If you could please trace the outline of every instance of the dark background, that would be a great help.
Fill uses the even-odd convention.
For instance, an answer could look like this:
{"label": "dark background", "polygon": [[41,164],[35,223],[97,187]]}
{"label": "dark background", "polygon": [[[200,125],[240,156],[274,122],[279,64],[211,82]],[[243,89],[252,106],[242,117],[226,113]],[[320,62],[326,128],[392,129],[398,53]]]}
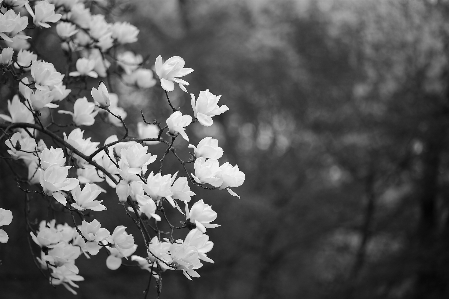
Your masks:
{"label": "dark background", "polygon": [[[148,58],[149,66],[160,53],[164,59],[179,54],[195,72],[185,78],[190,84],[187,90],[195,94],[207,88],[213,93],[223,95],[221,101],[231,110],[214,119],[214,127],[191,126],[188,131],[194,145],[205,135],[215,136],[225,151],[225,160],[238,165],[246,175],[245,185],[235,190],[242,198],[235,198],[224,192],[195,192],[216,210],[221,227],[208,231],[215,246],[209,255],[216,263],[199,269],[200,277],[189,282],[180,272],[165,273],[161,298],[211,299],[338,298],[449,298],[449,157],[448,152],[449,102],[448,70],[449,6],[448,1],[352,0],[288,1],[149,0],[127,2],[121,7],[116,19],[128,20],[140,28],[139,42],[130,47]],[[0,298],[68,298],[75,297],[61,286],[52,289],[34,265],[27,242],[23,194],[17,189],[6,163],[1,162],[1,206],[13,210],[14,220],[6,229],[11,238],[7,245],[0,244]],[[86,281],[80,283],[78,298],[142,298],[148,278],[147,273],[135,267],[122,267],[114,272],[105,266],[106,251],[89,260],[80,257],[77,264]],[[133,131],[141,109],[149,119],[166,117],[170,113],[160,89],[138,92],[122,87],[119,93]],[[137,236],[132,223],[124,214],[112,189],[103,199],[109,211],[96,214],[104,226],[110,230],[121,223]],[[116,130],[99,123],[95,129],[86,128],[86,134],[101,142]],[[182,111],[190,111],[190,96],[178,90],[171,96]],[[34,198],[32,218],[48,217],[44,199]],[[173,161],[166,164],[164,172],[172,171],[177,164]],[[59,215],[58,221],[71,223],[68,215]],[[48,47],[53,36],[49,34],[43,48]],[[152,287],[149,298],[157,298]],[[160,154],[162,149],[155,145],[154,152]]]}

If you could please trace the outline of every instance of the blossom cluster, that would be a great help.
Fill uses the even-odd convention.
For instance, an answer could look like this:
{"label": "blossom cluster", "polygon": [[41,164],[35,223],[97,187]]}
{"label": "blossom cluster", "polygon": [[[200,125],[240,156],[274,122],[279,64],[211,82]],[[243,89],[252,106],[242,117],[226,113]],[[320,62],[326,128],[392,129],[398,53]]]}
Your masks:
{"label": "blossom cluster", "polygon": [[[53,285],[63,285],[74,294],[77,283],[84,280],[76,264],[77,258],[83,255],[89,258],[98,254],[102,247],[109,252],[105,263],[110,270],[120,268],[123,259],[130,259],[159,280],[163,272],[169,270],[181,270],[187,278],[198,277],[202,262],[214,262],[206,255],[213,247],[206,230],[220,226],[214,223],[218,214],[202,199],[197,199],[191,188],[226,189],[231,195],[238,196],[232,189],[243,185],[245,175],[238,166],[219,162],[224,153],[216,138],[205,137],[196,145],[189,145],[191,160],[181,160],[174,145],[178,135],[190,142],[187,130],[190,124],[197,122],[204,126],[212,126],[214,117],[228,111],[227,105],[218,105],[221,96],[214,95],[209,90],[201,91],[197,97],[191,93],[191,111],[181,111],[173,106],[169,94],[178,87],[186,93],[189,83],[182,78],[193,72],[193,68],[185,68],[185,60],[177,55],[164,61],[160,55],[149,68],[141,56],[126,49],[126,45],[137,41],[139,30],[128,22],[111,22],[105,15],[93,13],[109,5],[108,0],[45,0],[39,1],[17,0],[2,0],[0,4],[0,46],[0,66],[13,95],[7,104],[7,112],[0,114],[4,143],[11,158],[29,169],[27,178],[15,177],[27,200],[34,194],[44,197],[50,204],[70,214],[73,225],[57,223],[54,219],[42,220],[36,229],[26,215],[27,228],[39,254],[33,254]],[[137,89],[161,88],[165,91],[167,105],[172,109],[165,121],[156,120],[150,124],[144,118],[136,123],[138,136],[132,137],[126,121],[127,113],[120,105],[120,92],[112,92],[116,86],[110,82],[119,82]],[[115,190],[119,202],[142,234],[142,245],[147,253],[145,257],[133,255],[137,248],[135,237],[126,232],[127,226],[119,225],[111,232],[96,219],[88,221],[99,212],[107,211],[108,204],[101,199],[101,193],[110,193],[111,188]],[[60,45],[67,59],[66,69],[60,71],[50,62],[44,60],[36,49],[33,31],[52,31],[59,37]],[[110,135],[102,143],[86,137],[86,127],[94,126],[99,119],[125,131],[123,135]],[[165,212],[164,203],[178,211],[185,220],[179,228],[171,224]],[[162,173],[162,162],[170,155],[180,163],[180,172]],[[9,225],[13,217],[11,211],[0,208],[0,226]],[[174,229],[188,231],[184,239],[173,239]],[[165,220],[172,229],[168,232],[158,229],[157,223]],[[162,157],[154,153],[152,146],[166,147]],[[0,243],[6,243],[9,239],[5,231],[0,228]]]}

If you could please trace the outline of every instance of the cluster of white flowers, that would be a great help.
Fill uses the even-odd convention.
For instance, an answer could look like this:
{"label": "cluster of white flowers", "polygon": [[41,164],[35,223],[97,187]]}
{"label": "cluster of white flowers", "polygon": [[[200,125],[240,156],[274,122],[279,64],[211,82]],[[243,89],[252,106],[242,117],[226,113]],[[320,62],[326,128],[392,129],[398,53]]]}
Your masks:
{"label": "cluster of white flowers", "polygon": [[[42,268],[48,270],[50,283],[64,286],[73,293],[78,281],[84,280],[75,264],[76,259],[82,254],[88,257],[98,254],[101,248],[108,249],[107,268],[114,270],[120,267],[123,258],[130,259],[159,279],[164,270],[181,270],[188,278],[199,277],[198,270],[204,262],[213,262],[206,254],[212,249],[213,243],[206,234],[206,230],[220,225],[211,223],[217,219],[217,213],[201,199],[197,201],[191,187],[210,189],[225,189],[233,195],[238,195],[230,189],[243,185],[245,174],[227,162],[220,166],[218,160],[224,155],[216,139],[209,137],[202,139],[197,146],[190,145],[192,160],[182,161],[173,144],[179,135],[188,142],[187,128],[193,121],[209,127],[213,124],[213,117],[229,110],[226,105],[218,106],[219,97],[208,91],[200,91],[198,98],[191,94],[192,113],[174,108],[168,94],[175,89],[175,82],[184,92],[189,83],[181,78],[193,72],[181,57],[174,56],[164,62],[161,55],[157,57],[152,67],[146,69],[142,56],[125,49],[125,45],[136,42],[139,31],[135,26],[125,22],[108,23],[104,15],[91,13],[94,6],[107,5],[106,1],[94,1],[96,5],[89,5],[83,0],[0,0],[0,41],[8,46],[0,48],[0,67],[4,74],[11,74],[9,83],[15,93],[7,105],[8,113],[1,114],[4,143],[12,159],[21,161],[28,169],[28,178],[19,180],[27,197],[38,194],[71,214],[74,226],[67,224],[56,224],[55,220],[42,221],[38,228],[28,227],[32,239],[40,250],[37,258]],[[123,84],[142,89],[161,88],[165,91],[167,104],[173,110],[166,120],[167,126],[162,128],[160,120],[149,123],[144,120],[137,123],[137,137],[133,137],[125,121],[128,113],[119,105],[120,98],[110,80],[96,81],[109,76],[111,69]],[[147,253],[146,258],[133,255],[137,248],[134,237],[127,233],[124,225],[117,226],[111,233],[95,219],[88,223],[86,216],[107,210],[107,204],[98,197],[113,187],[118,199],[141,232]],[[54,30],[60,39],[62,49],[69,58],[65,70],[59,72],[53,64],[44,60],[30,49],[32,30]],[[92,127],[99,118],[125,130],[123,138],[113,134],[102,143],[87,138],[79,126]],[[172,226],[165,213],[164,202],[178,210],[185,219],[181,227]],[[180,172],[162,174],[162,162],[170,155],[180,162]],[[153,236],[149,221],[157,222],[167,220],[171,230],[167,232],[156,229],[157,233]],[[0,208],[0,226],[9,225],[12,220],[12,212]],[[174,229],[189,230],[184,240],[172,238]],[[151,146],[165,146],[165,153],[161,158],[151,152]],[[8,235],[0,228],[0,243],[7,243]],[[80,86],[88,86],[88,80],[95,82],[90,90],[79,90]],[[74,216],[81,217],[81,225],[77,224]],[[193,164],[194,175],[187,169]],[[67,123],[58,123],[57,117]]]}

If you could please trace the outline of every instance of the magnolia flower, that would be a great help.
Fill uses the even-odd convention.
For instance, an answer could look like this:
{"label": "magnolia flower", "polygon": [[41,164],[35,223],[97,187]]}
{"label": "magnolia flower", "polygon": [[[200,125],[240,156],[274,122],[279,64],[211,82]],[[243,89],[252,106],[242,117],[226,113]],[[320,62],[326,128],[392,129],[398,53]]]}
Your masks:
{"label": "magnolia flower", "polygon": [[45,170],[51,166],[54,165],[61,167],[65,165],[66,160],[64,156],[64,151],[60,148],[55,148],[51,147],[50,149],[47,148],[43,149],[43,151],[39,153],[40,167],[44,170]]}
{"label": "magnolia flower", "polygon": [[105,17],[104,15],[100,14],[95,14],[97,15],[93,15],[90,19],[89,26],[89,33],[92,38],[99,40],[103,36],[108,34],[111,28],[111,25],[106,22]]}
{"label": "magnolia flower", "polygon": [[11,223],[13,218],[12,213],[10,210],[6,210],[2,208],[0,208],[0,226],[10,225],[9,224]]}
{"label": "magnolia flower", "polygon": [[53,90],[52,88],[51,93],[53,97],[53,101],[60,101],[66,98],[71,91],[70,89],[66,89],[66,86],[61,83],[54,85]]}
{"label": "magnolia flower", "polygon": [[38,111],[45,107],[48,108],[55,108],[59,107],[59,105],[52,103],[53,99],[53,96],[51,92],[48,88],[49,87],[44,87],[41,89],[37,89],[29,94],[29,100],[34,110]]}
{"label": "magnolia flower", "polygon": [[[0,226],[3,226],[8,225],[12,222],[13,216],[11,211],[6,209],[0,208]],[[7,233],[2,229],[0,229],[0,243],[7,243],[9,238]]]}
{"label": "magnolia flower", "polygon": [[64,76],[58,72],[56,70],[53,64],[46,62],[37,60],[32,62],[31,69],[31,74],[36,84],[35,84],[37,89],[42,89],[42,86],[52,87],[57,85],[62,84],[62,80]]}
{"label": "magnolia flower", "polygon": [[[64,140],[74,147],[82,153],[86,155],[90,155],[91,154],[96,150],[99,143],[90,141],[91,138],[84,139],[83,136],[84,132],[79,128],[75,128],[67,137],[64,131]],[[84,160],[79,157],[76,154],[75,156],[80,164],[84,164]]]}
{"label": "magnolia flower", "polygon": [[69,244],[65,242],[60,242],[48,250],[48,254],[42,257],[42,261],[48,262],[52,265],[59,266],[69,263],[74,263],[74,260],[80,256],[81,252],[80,247]]}
{"label": "magnolia flower", "polygon": [[184,68],[185,62],[182,58],[178,56],[174,56],[170,58],[164,63],[160,54],[156,59],[155,66],[155,70],[161,81],[161,85],[164,90],[169,91],[174,91],[174,83],[178,83],[180,87],[183,91],[187,92],[187,91],[184,85],[189,85],[189,83],[179,78],[189,74],[194,70],[190,68]]}
{"label": "magnolia flower", "polygon": [[172,260],[178,270],[182,270],[185,276],[189,279],[192,277],[201,277],[195,270],[201,267],[203,265],[200,261],[197,249],[193,246],[187,244],[181,243],[172,243],[169,249]]}
{"label": "magnolia flower", "polygon": [[93,71],[95,67],[95,61],[87,58],[79,58],[76,63],[76,67],[77,71],[74,72],[70,72],[69,75],[74,77],[79,76],[88,76],[93,78],[97,78],[98,74],[94,71]]}
{"label": "magnolia flower", "polygon": [[139,32],[139,31],[135,26],[130,24],[126,22],[115,22],[111,28],[112,32],[112,37],[120,44],[132,43],[137,41],[137,36]]}
{"label": "magnolia flower", "polygon": [[218,172],[220,171],[219,166],[219,162],[214,159],[206,159],[202,157],[198,157],[195,161],[194,165],[195,173],[194,177],[198,183],[207,183],[215,187],[219,187],[223,184],[223,179],[218,176]]}
{"label": "magnolia flower", "polygon": [[199,230],[204,233],[206,230],[206,228],[214,228],[220,226],[217,224],[209,224],[217,218],[217,212],[213,211],[210,205],[204,203],[202,199],[194,204],[189,211],[186,205],[186,216],[188,220],[192,223],[194,223]]}
{"label": "magnolia flower", "polygon": [[85,7],[84,3],[80,2],[75,4],[71,7],[70,20],[80,27],[86,29],[88,28],[90,23],[91,15],[89,8]]}
{"label": "magnolia flower", "polygon": [[56,31],[57,33],[63,40],[68,39],[79,31],[75,28],[77,28],[74,24],[66,22],[59,22],[56,26]]}
{"label": "magnolia flower", "polygon": [[8,108],[9,114],[12,116],[3,115],[5,114],[0,114],[0,118],[12,123],[34,123],[34,117],[31,111],[22,103],[21,102],[18,95],[15,95],[12,100],[13,101],[8,101]]}
{"label": "magnolia flower", "polygon": [[16,14],[13,9],[8,9],[4,14],[0,14],[0,37],[4,39],[5,41],[9,42],[13,42],[13,38],[20,32],[26,28],[28,24],[28,18],[25,16],[20,18],[20,13]]}
{"label": "magnolia flower", "polygon": [[[136,255],[132,255],[131,258],[131,260],[136,262],[138,263],[140,268],[147,271],[151,272],[152,265],[150,265],[154,263],[152,263],[150,264],[147,259],[144,258]],[[158,276],[157,275],[154,271],[153,274],[154,275]]]}
{"label": "magnolia flower", "polygon": [[218,146],[218,140],[211,137],[204,137],[199,143],[197,147],[193,146],[194,145],[189,145],[189,148],[194,148],[195,156],[198,157],[202,157],[210,159],[214,159],[217,160],[222,157],[223,153],[223,149]]}
{"label": "magnolia flower", "polygon": [[82,30],[77,32],[74,40],[74,44],[78,46],[81,46],[85,47],[89,45],[92,41],[91,37],[87,33]]}
{"label": "magnolia flower", "polygon": [[55,221],[57,220],[53,220],[48,223],[45,221],[41,221],[37,234],[36,236],[33,232],[29,232],[34,242],[41,247],[46,247],[50,248],[55,246],[56,245],[62,240],[63,236],[62,232],[59,230],[55,228]]}
{"label": "magnolia flower", "polygon": [[41,173],[40,182],[44,192],[48,195],[52,195],[60,204],[66,205],[67,202],[65,196],[59,191],[69,191],[75,189],[79,184],[78,179],[72,178],[67,178],[68,174],[68,170],[70,166],[63,167],[55,165],[52,165],[45,170]]}
{"label": "magnolia flower", "polygon": [[117,62],[120,67],[122,67],[126,74],[130,74],[137,69],[143,61],[143,59],[141,55],[136,55],[132,52],[130,51],[126,51],[117,55]]}
{"label": "magnolia flower", "polygon": [[191,123],[192,119],[193,118],[189,115],[184,115],[179,111],[175,111],[175,112],[170,115],[170,116],[166,121],[168,127],[171,133],[176,134],[180,134],[186,141],[190,141],[184,129],[186,127]]}
{"label": "magnolia flower", "polygon": [[37,150],[36,140],[28,135],[26,132],[22,131],[20,132],[16,132],[8,139],[5,142],[9,149],[8,152],[12,158],[17,159],[23,159],[25,162],[34,160],[36,158],[35,154]]}
{"label": "magnolia flower", "polygon": [[104,181],[104,178],[99,176],[99,174],[97,170],[94,166],[90,165],[83,165],[83,166],[77,169],[77,173],[78,179],[82,184],[92,183],[96,183]]}
{"label": "magnolia flower", "polygon": [[30,184],[39,184],[40,182],[40,178],[42,170],[43,171],[39,166],[39,161],[35,159],[31,159],[29,164],[28,165],[28,180]]}
{"label": "magnolia flower", "polygon": [[130,194],[130,188],[128,183],[123,180],[116,185],[115,190],[116,188],[116,193],[120,202],[126,202],[128,197]]}
{"label": "magnolia flower", "polygon": [[202,125],[207,126],[211,126],[213,123],[212,117],[223,113],[230,109],[226,105],[218,106],[218,102],[221,96],[216,96],[209,92],[209,90],[201,91],[197,99],[195,101],[195,96],[191,93],[191,103],[194,113],[194,115]]}
{"label": "magnolia flower", "polygon": [[55,5],[50,3],[46,1],[37,1],[34,7],[35,11],[35,12],[33,16],[33,20],[36,25],[41,27],[48,28],[50,27],[49,22],[54,23],[55,23],[61,19],[62,15],[60,14],[55,14]]}
{"label": "magnolia flower", "polygon": [[18,33],[23,33],[23,29],[24,31],[27,27],[28,23],[28,17],[26,16],[20,17],[20,12],[19,12],[13,22],[14,26],[14,27],[9,34],[10,37],[16,37],[26,39],[30,37],[23,35],[19,36]]}
{"label": "magnolia flower", "polygon": [[145,69],[138,69],[133,72],[128,74],[123,74],[122,77],[123,80],[126,84],[131,85],[137,86],[137,87],[142,89],[149,88],[155,85],[156,81],[153,77],[153,73],[151,70]]}
{"label": "magnolia flower", "polygon": [[18,53],[17,58],[17,62],[15,66],[17,68],[22,68],[25,70],[29,70],[31,66],[32,63],[37,60],[37,55],[30,51],[24,50],[20,50]]}
{"label": "magnolia flower", "polygon": [[241,171],[239,169],[237,165],[233,166],[227,162],[220,166],[220,170],[216,176],[220,178],[224,181],[223,182],[220,187],[220,189],[224,189],[230,187],[238,187],[242,185],[245,179],[245,174]]}
{"label": "magnolia flower", "polygon": [[172,198],[173,193],[171,189],[171,185],[172,181],[171,179],[171,175],[168,174],[163,176],[158,172],[155,176],[152,171],[148,176],[146,185],[144,185],[144,189],[151,198],[156,201],[163,197],[167,199],[174,208],[175,204]]}
{"label": "magnolia flower", "polygon": [[71,204],[74,208],[78,210],[82,210],[89,209],[95,211],[101,211],[106,210],[105,206],[101,204],[101,201],[97,201],[95,200],[101,192],[105,192],[106,191],[95,184],[86,184],[82,190],[79,185],[74,188],[71,193],[75,202]]}
{"label": "magnolia flower", "polygon": [[115,249],[119,252],[110,252],[112,253],[117,257],[121,256],[124,257],[130,256],[136,249],[137,247],[138,246],[134,244],[134,237],[126,232],[126,227],[124,226],[117,226],[114,230],[111,236],[110,241],[114,245],[114,249]]}
{"label": "magnolia flower", "polygon": [[99,38],[98,42],[95,43],[95,47],[96,46],[103,52],[105,52],[112,47],[114,43],[112,42],[114,41],[111,35],[111,33],[108,33]]}
{"label": "magnolia flower", "polygon": [[[145,124],[142,122],[138,122],[137,125],[137,129],[139,138],[144,139],[151,138],[155,139],[158,138],[159,133],[160,129],[157,125],[149,124]],[[155,144],[159,143],[159,141],[145,141],[144,143],[148,145]]]}
{"label": "magnolia flower", "polygon": [[63,284],[69,291],[75,295],[78,294],[71,288],[79,286],[73,282],[76,281],[83,281],[84,279],[82,276],[78,275],[79,271],[77,267],[72,263],[67,263],[58,267],[54,267],[50,266],[53,271],[51,275],[52,279],[51,281],[52,285],[56,285]]}
{"label": "magnolia flower", "polygon": [[72,243],[77,236],[78,234],[75,228],[71,227],[66,223],[64,224],[60,224],[56,225],[56,230],[61,233],[62,236],[61,241],[67,243]]}
{"label": "magnolia flower", "polygon": [[3,49],[0,55],[0,64],[3,64],[8,65],[11,63],[13,54],[14,54],[14,50],[12,48],[8,47],[9,48],[3,48]]}
{"label": "magnolia flower", "polygon": [[109,96],[110,102],[109,111],[112,113],[108,113],[108,121],[114,125],[118,127],[122,127],[123,125],[122,120],[124,120],[127,116],[127,115],[126,111],[122,108],[117,106],[118,104],[118,96],[115,94],[111,93]]}
{"label": "magnolia flower", "polygon": [[197,229],[192,229],[187,235],[184,241],[184,244],[189,244],[187,245],[194,246],[197,250],[199,259],[200,259],[207,262],[214,263],[214,261],[208,257],[207,257],[206,253],[210,252],[212,250],[213,246],[213,242],[209,241],[209,236],[208,236]]}
{"label": "magnolia flower", "polygon": [[96,88],[92,88],[91,93],[95,103],[101,107],[106,107],[110,106],[109,92],[108,91],[104,83],[102,81],[97,90]]}
{"label": "magnolia flower", "polygon": [[[10,41],[5,40],[5,44],[9,47],[13,48],[15,50],[25,50],[30,48],[31,47],[30,43],[26,40],[27,36],[26,37],[23,33],[19,33],[11,39],[8,40]],[[2,33],[0,31],[0,37],[2,37]]]}
{"label": "magnolia flower", "polygon": [[161,221],[161,217],[160,216],[156,214],[157,207],[154,201],[154,200],[147,196],[143,195],[137,195],[136,197],[137,201],[139,204],[139,213],[142,214],[142,213],[146,215],[149,219],[152,217],[157,221]]}
{"label": "magnolia flower", "polygon": [[120,155],[121,158],[119,164],[121,170],[131,174],[140,174],[146,172],[146,166],[154,162],[157,156],[150,153],[148,153],[148,146],[143,146],[138,143],[134,144],[121,150]]}
{"label": "magnolia flower", "polygon": [[107,70],[110,66],[111,64],[108,60],[103,58],[102,54],[99,49],[91,49],[88,58],[91,60],[95,61],[95,65],[94,70],[100,77],[106,77],[107,75]]}
{"label": "magnolia flower", "polygon": [[82,238],[77,238],[76,245],[80,245],[83,251],[87,251],[90,255],[97,255],[101,247],[99,244],[101,244],[105,241],[111,237],[110,233],[106,228],[101,228],[101,224],[98,220],[94,219],[90,223],[84,220],[82,221],[82,225],[78,227],[82,234]]}
{"label": "magnolia flower", "polygon": [[177,174],[175,174],[172,179],[173,183],[172,184],[171,190],[173,194],[172,196],[175,200],[176,199],[180,200],[186,203],[190,201],[191,197],[195,195],[195,193],[191,191],[189,185],[188,186],[188,181],[186,177],[179,177],[179,178],[175,180]]}
{"label": "magnolia flower", "polygon": [[74,123],[78,126],[84,125],[85,126],[89,126],[93,125],[95,121],[95,116],[99,113],[95,109],[95,104],[88,101],[86,97],[76,99],[74,106],[74,112],[67,111],[63,110],[59,110],[58,113],[63,114],[68,114],[72,115]]}
{"label": "magnolia flower", "polygon": [[170,243],[165,241],[160,242],[157,237],[156,235],[150,242],[148,246],[148,251],[152,252],[148,254],[148,258],[152,263],[157,262],[162,269],[164,270],[171,269],[168,265],[172,262],[172,258],[170,255],[169,251],[170,247]]}

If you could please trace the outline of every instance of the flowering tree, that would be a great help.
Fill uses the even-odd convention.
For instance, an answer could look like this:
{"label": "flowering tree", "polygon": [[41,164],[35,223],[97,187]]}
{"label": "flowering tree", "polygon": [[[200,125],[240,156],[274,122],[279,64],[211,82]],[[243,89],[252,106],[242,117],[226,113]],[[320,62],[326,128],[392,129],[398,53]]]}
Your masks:
{"label": "flowering tree", "polygon": [[[10,157],[3,157],[13,173],[18,186],[23,192],[27,206],[26,221],[33,254],[37,265],[52,285],[63,285],[75,295],[76,283],[83,280],[76,265],[76,259],[83,254],[87,257],[97,255],[102,249],[109,252],[105,265],[113,271],[121,266],[123,259],[129,259],[151,274],[145,296],[153,278],[159,294],[163,271],[180,269],[188,279],[199,276],[197,271],[204,262],[213,262],[207,255],[214,245],[205,232],[219,225],[213,223],[218,214],[202,199],[196,199],[191,187],[207,189],[225,189],[234,196],[239,196],[231,189],[244,183],[245,176],[236,165],[218,163],[224,152],[214,138],[206,137],[196,145],[188,145],[191,153],[189,160],[182,159],[173,143],[180,136],[189,142],[186,128],[192,123],[197,122],[204,126],[212,126],[214,117],[228,110],[227,105],[218,106],[219,97],[206,90],[191,96],[192,111],[180,111],[170,99],[170,93],[178,86],[184,93],[189,83],[181,78],[193,72],[180,57],[176,56],[164,61],[161,55],[155,59],[154,70],[159,78],[154,78],[152,69],[144,68],[146,61],[139,55],[125,49],[127,44],[136,42],[139,30],[127,22],[114,22],[107,13],[114,9],[114,1],[100,0],[52,0],[46,1],[0,0],[0,36],[2,40],[0,59],[2,78],[13,97],[8,102],[6,114],[0,114],[1,139]],[[138,136],[132,136],[126,121],[127,112],[121,107],[118,95],[112,92],[116,80],[138,89],[163,88],[166,97],[160,103],[171,108],[171,114],[165,121],[159,119],[149,122],[143,117],[137,124]],[[127,223],[119,223],[111,233],[94,217],[97,212],[107,213],[107,206],[114,196],[104,203],[97,198],[101,193],[112,192],[115,191],[124,211],[141,233],[139,242],[126,231]],[[50,31],[57,35],[66,60],[65,69],[57,70],[51,61],[44,61],[35,45],[44,31]],[[56,223],[56,219],[42,219],[36,228],[29,219],[30,199],[39,196],[54,209],[70,215],[71,223]],[[92,127],[98,118],[120,129],[121,134],[109,136],[102,143],[84,137],[82,127]],[[8,231],[14,227],[12,211],[0,208],[0,243],[8,243]],[[179,172],[162,174],[163,162],[170,157],[179,163]],[[184,219],[179,227],[171,224],[166,208],[174,209],[183,215]],[[166,149],[161,157],[151,153],[152,146],[162,146]],[[144,257],[133,255],[138,246],[144,246],[148,254]],[[186,234],[184,240],[174,238],[174,230],[185,230]],[[27,166],[28,176],[23,178],[14,169]],[[161,229],[161,222],[168,223],[169,231]],[[95,85],[91,90],[87,83]]]}

